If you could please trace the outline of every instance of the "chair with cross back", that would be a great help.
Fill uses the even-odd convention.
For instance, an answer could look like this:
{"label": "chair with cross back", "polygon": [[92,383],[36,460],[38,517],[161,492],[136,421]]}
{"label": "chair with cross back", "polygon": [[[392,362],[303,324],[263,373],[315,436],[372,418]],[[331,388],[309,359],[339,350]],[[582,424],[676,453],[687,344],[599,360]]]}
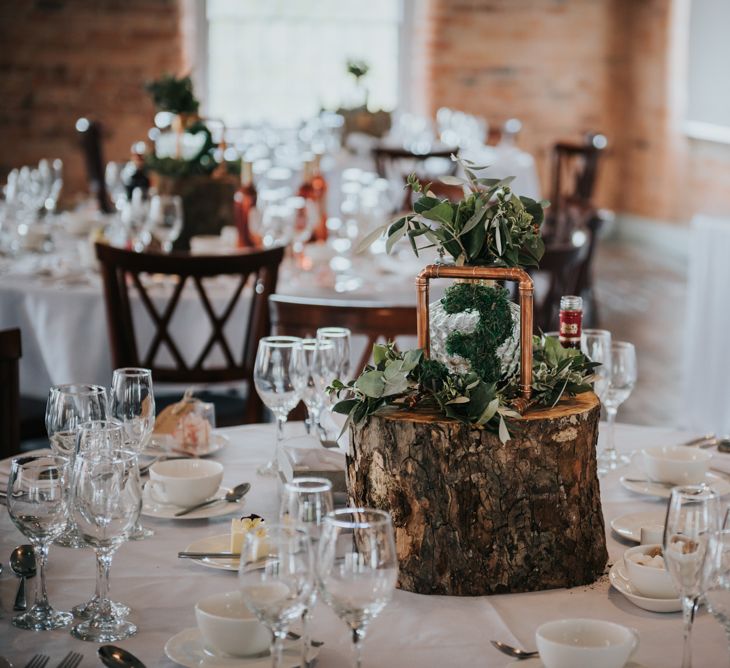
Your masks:
{"label": "chair with cross back", "polygon": [[[200,256],[183,253],[162,254],[133,252],[98,243],[95,250],[101,266],[112,356],[115,367],[142,367],[151,369],[156,388],[156,398],[162,398],[158,388],[160,384],[205,385],[206,391],[197,395],[215,404],[217,425],[224,426],[263,421],[262,405],[253,387],[253,368],[259,339],[269,333],[268,297],[275,291],[279,266],[283,258],[284,248],[244,252],[230,255]],[[152,339],[144,352],[139,342],[142,329]],[[246,396],[231,390],[231,384],[246,384]],[[225,392],[211,391],[209,385],[225,385]],[[158,409],[170,401],[157,401]],[[199,340],[200,345],[191,345],[191,339]],[[177,390],[176,399],[183,393]]]}

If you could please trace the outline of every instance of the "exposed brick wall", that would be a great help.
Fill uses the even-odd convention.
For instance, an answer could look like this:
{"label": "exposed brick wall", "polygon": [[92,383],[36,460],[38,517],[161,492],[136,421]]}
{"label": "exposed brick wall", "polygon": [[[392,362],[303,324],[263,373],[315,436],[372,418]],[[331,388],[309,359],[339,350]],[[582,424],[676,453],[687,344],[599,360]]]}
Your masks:
{"label": "exposed brick wall", "polygon": [[146,136],[154,110],[142,86],[144,82],[166,71],[178,72],[181,61],[181,41],[179,35],[179,13],[177,0],[41,0],[17,2],[2,0],[0,4],[0,144],[0,175],[20,164],[32,164],[44,157],[64,159],[68,194],[85,188],[85,174],[74,127],[77,117],[86,116],[105,123],[105,158],[110,159],[127,159],[132,142]]}

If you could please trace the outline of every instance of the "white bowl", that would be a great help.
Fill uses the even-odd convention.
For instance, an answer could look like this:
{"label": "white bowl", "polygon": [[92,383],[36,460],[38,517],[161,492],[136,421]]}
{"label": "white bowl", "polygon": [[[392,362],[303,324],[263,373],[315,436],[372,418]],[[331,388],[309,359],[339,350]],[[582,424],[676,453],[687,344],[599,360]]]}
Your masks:
{"label": "white bowl", "polygon": [[216,461],[197,459],[178,459],[158,462],[152,465],[149,470],[151,490],[153,495],[165,503],[183,506],[189,506],[204,501],[212,496],[219,489],[223,475],[223,466]]}
{"label": "white bowl", "polygon": [[590,619],[564,619],[543,624],[536,630],[536,641],[540,657],[546,668],[622,668],[639,645],[639,636],[636,630],[606,621]]}
{"label": "white bowl", "polygon": [[271,635],[265,626],[257,620],[244,603],[239,591],[234,591],[208,597],[198,602],[195,607],[196,621],[206,646],[209,650],[231,656],[244,657],[264,652],[270,645]]}
{"label": "white bowl", "polygon": [[644,470],[649,479],[659,482],[671,483],[679,485],[686,484],[698,484],[704,481],[707,473],[712,455],[705,450],[683,446],[667,446],[642,450],[642,461]]}
{"label": "white bowl", "polygon": [[677,599],[678,593],[672,579],[666,568],[661,569],[636,563],[629,558],[633,554],[644,554],[662,545],[656,544],[641,545],[626,550],[623,557],[627,576],[630,582],[642,596],[652,598]]}

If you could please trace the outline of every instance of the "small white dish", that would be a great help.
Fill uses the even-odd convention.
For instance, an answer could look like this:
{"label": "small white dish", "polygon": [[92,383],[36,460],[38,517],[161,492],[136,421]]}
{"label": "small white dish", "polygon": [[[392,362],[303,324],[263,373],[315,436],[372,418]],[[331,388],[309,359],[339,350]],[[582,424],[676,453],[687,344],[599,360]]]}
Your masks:
{"label": "small white dish", "polygon": [[702,449],[683,446],[665,446],[641,450],[640,455],[642,466],[648,478],[652,480],[680,485],[695,484],[701,483],[708,471],[712,454]]}
{"label": "small white dish", "polygon": [[[165,645],[164,650],[167,657],[171,660],[187,668],[271,668],[271,659],[269,655],[248,658],[226,657],[214,654],[205,649],[202,636],[198,628],[188,628],[171,637]],[[300,662],[300,647],[297,641],[285,641],[283,661],[283,668],[296,668]],[[313,659],[318,655],[318,648],[311,648],[311,655]]]}
{"label": "small white dish", "polygon": [[[651,481],[643,482],[630,482],[627,478],[631,479],[640,478],[646,475],[642,471],[630,473],[621,477],[620,482],[625,489],[638,494],[666,499],[670,498],[671,492],[671,486],[661,483],[656,483]],[[724,496],[730,492],[730,483],[725,478],[713,473],[707,473],[703,482],[710,487],[720,496]]]}
{"label": "small white dish", "polygon": [[[234,514],[241,514],[245,503],[245,497],[237,502],[232,503],[222,500],[215,503],[182,516],[176,518],[175,514],[181,510],[180,506],[165,503],[155,495],[154,490],[146,483],[143,489],[143,498],[142,515],[153,518],[185,521],[190,520],[207,519]],[[222,497],[230,490],[222,485],[213,496]]]}
{"label": "small white dish", "polygon": [[230,444],[229,437],[221,433],[213,433],[209,441],[207,449],[201,450],[196,450],[195,452],[174,448],[171,439],[168,435],[153,435],[147,446],[141,453],[146,456],[155,457],[167,454],[183,453],[200,458],[205,458],[217,453]]}
{"label": "small white dish", "polygon": [[[212,536],[194,541],[187,546],[184,551],[191,552],[229,552],[231,539],[230,533]],[[211,559],[209,558],[188,560],[213,569],[224,570],[237,572],[239,567],[240,557],[228,559]]]}
{"label": "small white dish", "polygon": [[156,462],[150,466],[148,486],[154,490],[154,496],[166,503],[183,507],[191,506],[211,498],[219,488],[222,481],[224,467],[220,462],[195,458],[184,459],[169,459]]}
{"label": "small white dish", "polygon": [[621,537],[632,542],[641,543],[641,529],[645,526],[652,526],[658,524],[663,524],[665,519],[665,512],[651,511],[644,511],[646,512],[629,513],[613,519],[610,523],[612,530]]}
{"label": "small white dish", "polygon": [[641,564],[632,560],[633,555],[643,555],[661,548],[659,544],[641,545],[630,548],[624,553],[624,569],[632,586],[640,596],[650,598],[662,598],[673,599],[678,598],[678,592],[670,574],[665,567],[655,567]]}
{"label": "small white dish", "polygon": [[[531,657],[533,658],[512,661],[505,666],[505,668],[545,668],[544,665],[539,657]],[[645,668],[645,665],[632,661],[627,662],[623,668]]]}
{"label": "small white dish", "polygon": [[673,599],[659,599],[649,598],[639,595],[637,590],[632,586],[625,571],[624,565],[622,561],[618,561],[611,568],[609,574],[609,580],[612,586],[636,606],[648,611],[662,613],[668,613],[681,611],[682,607],[681,601],[677,598]]}

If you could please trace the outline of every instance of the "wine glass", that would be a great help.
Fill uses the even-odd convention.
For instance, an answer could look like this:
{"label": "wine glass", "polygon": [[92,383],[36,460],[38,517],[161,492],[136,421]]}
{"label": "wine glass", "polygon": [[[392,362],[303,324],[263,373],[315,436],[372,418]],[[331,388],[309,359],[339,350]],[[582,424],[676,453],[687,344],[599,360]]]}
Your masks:
{"label": "wine glass", "polygon": [[70,633],[78,639],[99,642],[114,642],[134,635],[137,631],[136,626],[116,615],[109,599],[109,574],[113,554],[126,537],[127,533],[134,525],[139,515],[142,503],[139,476],[135,453],[128,449],[88,449],[78,453],[74,468],[73,498],[71,511],[81,534],[85,541],[95,550],[97,562],[97,584],[99,600],[89,619],[76,624]]}
{"label": "wine glass", "polygon": [[[332,483],[325,478],[309,477],[300,477],[286,483],[283,490],[280,509],[280,519],[284,522],[287,518],[291,521],[306,528],[312,543],[313,554],[319,539],[321,526],[325,516],[333,510]],[[309,630],[311,621],[311,614],[316,602],[316,588],[313,588],[305,609],[302,615],[302,652],[300,664],[304,666],[308,665],[311,642]]]}
{"label": "wine glass", "polygon": [[63,456],[73,457],[75,450],[78,431],[78,426],[82,423],[93,420],[104,420],[107,416],[107,402],[106,389],[100,385],[78,384],[55,385],[50,388],[46,406],[45,423],[47,432],[53,452]]}
{"label": "wine glass", "polygon": [[593,387],[595,393],[602,401],[605,396],[608,389],[610,377],[611,332],[607,330],[595,329],[586,329],[582,331],[581,342],[581,352],[594,362],[600,363],[601,366],[597,367],[593,370],[593,374],[594,378]]}
{"label": "wine glass", "polygon": [[39,631],[64,627],[72,621],[72,614],[54,610],[48,602],[46,587],[46,568],[50,543],[60,536],[66,526],[69,512],[69,460],[65,457],[54,455],[50,456],[22,456],[12,460],[7,493],[7,505],[9,516],[17,528],[26,536],[34,548],[39,583],[36,587],[34,605],[28,610],[12,618],[13,625],[20,628]]}
{"label": "wine glass", "polygon": [[278,475],[279,467],[280,445],[283,438],[283,428],[289,414],[302,398],[297,389],[301,384],[298,374],[302,372],[303,363],[298,359],[302,352],[301,339],[297,337],[283,336],[263,337],[259,342],[254,369],[254,382],[256,390],[263,403],[274,415],[277,423],[274,455],[272,460],[257,470],[260,475]]}
{"label": "wine glass", "polygon": [[239,585],[244,603],[272,633],[271,651],[273,668],[279,668],[282,664],[283,643],[291,623],[302,616],[313,590],[310,541],[306,530],[297,526],[276,524],[268,526],[264,536],[252,531],[246,534],[240,558]]}
{"label": "wine glass", "polygon": [[629,463],[629,457],[625,455],[619,455],[615,447],[615,420],[619,406],[630,396],[637,379],[637,363],[634,345],[628,342],[616,341],[611,343],[610,356],[610,372],[608,384],[602,399],[607,415],[607,445],[598,457],[598,469],[601,474]]}
{"label": "wine glass", "polygon": [[335,354],[336,372],[340,381],[345,382],[349,376],[350,368],[351,332],[349,329],[342,327],[321,327],[317,329],[316,336],[319,341],[331,341],[335,347]]}
{"label": "wine glass", "polygon": [[[125,434],[125,442],[127,447],[138,455],[144,450],[151,436],[155,420],[155,404],[151,371],[148,369],[131,367],[114,369],[110,398],[110,415],[121,423]],[[127,537],[131,540],[142,540],[155,534],[153,530],[143,527],[137,519],[136,524]]]}
{"label": "wine glass", "polygon": [[317,581],[322,598],[347,625],[351,629],[354,646],[354,666],[360,668],[362,663],[362,643],[368,626],[390,601],[397,582],[398,564],[391,518],[386,511],[364,508],[347,508],[331,512],[325,518],[322,529],[316,563]]}
{"label": "wine glass", "polygon": [[704,600],[710,612],[723,627],[730,643],[730,530],[726,528],[709,534],[703,569],[703,584]]}
{"label": "wine glass", "polygon": [[[76,456],[80,453],[111,452],[122,450],[125,443],[124,434],[121,424],[115,420],[98,420],[84,423],[79,426],[79,430],[76,447]],[[75,618],[87,619],[99,611],[102,595],[99,579],[97,579],[94,595],[87,601],[74,607],[72,611]],[[129,608],[124,604],[114,601],[109,601],[113,613],[119,618],[125,618],[129,613]],[[79,535],[79,542],[85,547],[89,546]]]}
{"label": "wine glass", "polygon": [[167,253],[172,252],[173,242],[179,237],[183,227],[183,206],[181,197],[169,195],[155,195],[150,202],[147,224],[148,230],[152,235],[160,241],[163,251]]}
{"label": "wine glass", "polygon": [[684,643],[682,668],[691,668],[691,631],[698,600],[702,593],[703,575],[702,570],[709,534],[719,528],[720,516],[719,499],[715,492],[704,484],[673,487],[667,509],[663,545],[663,555],[667,569],[679,592],[683,610],[684,632]]}
{"label": "wine glass", "polygon": [[320,416],[324,403],[325,389],[335,376],[336,371],[335,347],[331,340],[302,339],[302,355],[298,357],[302,366],[297,373],[298,384],[297,388],[306,407],[308,416],[305,423],[307,434],[312,434],[312,428],[320,429]]}

